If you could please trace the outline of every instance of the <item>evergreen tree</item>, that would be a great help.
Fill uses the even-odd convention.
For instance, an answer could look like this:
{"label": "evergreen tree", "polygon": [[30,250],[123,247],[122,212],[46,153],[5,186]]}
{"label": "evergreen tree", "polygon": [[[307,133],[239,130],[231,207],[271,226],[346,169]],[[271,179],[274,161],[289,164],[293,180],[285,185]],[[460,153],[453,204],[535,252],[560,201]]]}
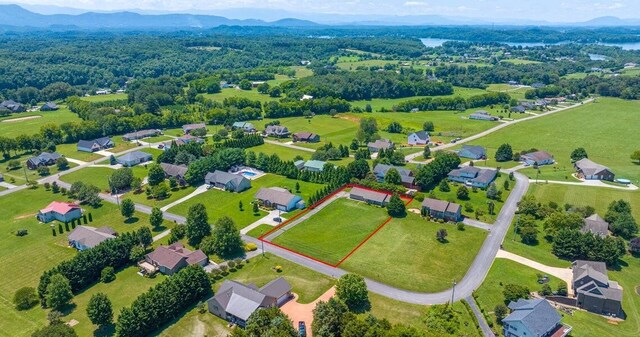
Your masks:
{"label": "evergreen tree", "polygon": [[120,210],[122,215],[126,218],[130,218],[134,215],[135,211],[135,206],[134,202],[130,199],[129,200],[128,198],[123,200],[120,206]]}
{"label": "evergreen tree", "polygon": [[402,179],[398,171],[394,168],[390,168],[387,172],[384,178],[385,183],[396,185],[398,185],[402,184]]}
{"label": "evergreen tree", "polygon": [[186,235],[192,245],[197,246],[204,237],[211,234],[211,227],[208,222],[208,217],[205,206],[200,203],[191,206],[188,211],[186,226]]}
{"label": "evergreen tree", "polygon": [[87,311],[87,315],[92,323],[96,325],[102,326],[107,325],[112,323],[113,319],[113,313],[112,306],[111,302],[105,294],[100,292],[91,296],[86,311]]}
{"label": "evergreen tree", "polygon": [[406,215],[406,207],[404,203],[397,195],[393,195],[387,205],[387,210],[389,215],[393,217],[402,217]]}
{"label": "evergreen tree", "polygon": [[163,216],[163,212],[157,207],[153,207],[150,215],[149,220],[151,225],[153,229],[160,227],[164,221]]}
{"label": "evergreen tree", "polygon": [[503,162],[512,160],[513,156],[513,151],[510,145],[505,143],[505,144],[500,145],[495,155],[495,160],[498,162]]}

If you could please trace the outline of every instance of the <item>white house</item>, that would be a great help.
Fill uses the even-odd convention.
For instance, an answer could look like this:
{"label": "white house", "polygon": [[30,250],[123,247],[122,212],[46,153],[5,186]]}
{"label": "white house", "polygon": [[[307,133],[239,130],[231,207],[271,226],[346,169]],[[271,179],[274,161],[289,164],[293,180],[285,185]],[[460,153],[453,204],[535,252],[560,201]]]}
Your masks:
{"label": "white house", "polygon": [[411,145],[425,145],[429,143],[430,139],[429,133],[425,131],[417,131],[419,132],[415,132],[408,135],[408,144]]}

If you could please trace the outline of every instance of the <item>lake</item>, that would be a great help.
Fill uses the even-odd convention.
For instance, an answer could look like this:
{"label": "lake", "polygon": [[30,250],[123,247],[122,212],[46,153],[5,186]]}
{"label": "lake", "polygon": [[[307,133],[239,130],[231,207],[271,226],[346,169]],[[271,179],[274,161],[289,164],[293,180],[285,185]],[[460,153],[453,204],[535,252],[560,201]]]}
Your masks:
{"label": "lake", "polygon": [[[538,47],[548,45],[555,45],[571,43],[570,41],[566,41],[555,43],[531,42],[503,42],[495,41],[497,42],[506,44],[510,46],[534,47]],[[421,42],[428,48],[433,48],[442,46],[444,42],[451,41],[457,41],[466,42],[462,40],[441,39],[437,38],[420,38]],[[599,43],[607,46],[613,46],[620,47],[624,50],[640,50],[640,42],[635,43]]]}

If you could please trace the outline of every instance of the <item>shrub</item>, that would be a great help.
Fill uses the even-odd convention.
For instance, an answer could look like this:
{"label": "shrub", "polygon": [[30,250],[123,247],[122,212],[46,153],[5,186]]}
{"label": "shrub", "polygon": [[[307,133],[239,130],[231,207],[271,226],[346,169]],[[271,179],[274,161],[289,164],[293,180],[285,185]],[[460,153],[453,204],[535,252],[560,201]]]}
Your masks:
{"label": "shrub", "polygon": [[246,243],[244,247],[245,251],[249,252],[250,251],[256,251],[258,248],[256,244],[254,243]]}
{"label": "shrub", "polygon": [[279,265],[276,265],[274,268],[274,270],[278,273],[279,273],[283,271],[283,267]]}
{"label": "shrub", "polygon": [[464,223],[460,222],[457,223],[457,228],[459,231],[463,231],[465,230],[465,226]]}
{"label": "shrub", "polygon": [[563,283],[559,285],[557,291],[557,295],[562,296],[567,296],[568,293],[566,284]]}
{"label": "shrub", "polygon": [[100,281],[104,283],[108,283],[114,280],[115,280],[115,271],[113,267],[109,266],[102,269],[101,274]]}
{"label": "shrub", "polygon": [[28,234],[28,230],[26,229],[19,229],[17,230],[15,235],[20,237],[25,236]]}
{"label": "shrub", "polygon": [[467,212],[473,212],[474,210],[473,205],[470,203],[468,202],[464,204],[464,210]]}
{"label": "shrub", "polygon": [[34,287],[23,287],[18,290],[14,295],[13,299],[13,303],[17,310],[26,310],[31,308],[40,302],[39,301]]}
{"label": "shrub", "polygon": [[543,297],[549,296],[553,294],[552,290],[549,284],[544,284],[539,292],[538,292],[540,296],[545,296]]}
{"label": "shrub", "polygon": [[227,262],[227,266],[228,266],[230,270],[235,270],[236,264],[234,261],[231,260]]}

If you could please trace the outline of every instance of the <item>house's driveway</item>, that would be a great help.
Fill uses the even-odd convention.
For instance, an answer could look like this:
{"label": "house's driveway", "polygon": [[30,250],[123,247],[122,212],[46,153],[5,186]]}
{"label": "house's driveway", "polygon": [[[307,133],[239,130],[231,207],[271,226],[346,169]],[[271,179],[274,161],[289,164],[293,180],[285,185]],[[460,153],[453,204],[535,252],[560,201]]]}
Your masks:
{"label": "house's driveway", "polygon": [[165,206],[161,208],[161,211],[165,212],[169,209],[190,199],[200,194],[207,192],[207,185],[205,184],[198,187],[198,188],[188,195]]}
{"label": "house's driveway", "polygon": [[298,296],[296,293],[294,298],[290,300],[281,307],[282,312],[286,314],[291,319],[296,330],[297,330],[299,321],[304,321],[306,326],[307,336],[312,336],[311,325],[313,321],[313,310],[318,302],[323,301],[325,302],[335,295],[335,287],[332,287],[314,301],[308,304],[302,304],[297,302]]}
{"label": "house's driveway", "polygon": [[566,282],[569,296],[573,296],[572,281],[573,276],[572,273],[572,269],[566,268],[551,267],[537,262],[512,253],[499,249],[496,258],[502,258],[511,260],[558,278]]}
{"label": "house's driveway", "polygon": [[[271,210],[266,216],[258,220],[246,227],[240,230],[241,234],[246,235],[250,231],[263,224],[269,225],[274,227],[279,225],[288,219],[279,216],[281,212],[277,210]],[[273,219],[280,217],[281,222],[277,222]]]}

